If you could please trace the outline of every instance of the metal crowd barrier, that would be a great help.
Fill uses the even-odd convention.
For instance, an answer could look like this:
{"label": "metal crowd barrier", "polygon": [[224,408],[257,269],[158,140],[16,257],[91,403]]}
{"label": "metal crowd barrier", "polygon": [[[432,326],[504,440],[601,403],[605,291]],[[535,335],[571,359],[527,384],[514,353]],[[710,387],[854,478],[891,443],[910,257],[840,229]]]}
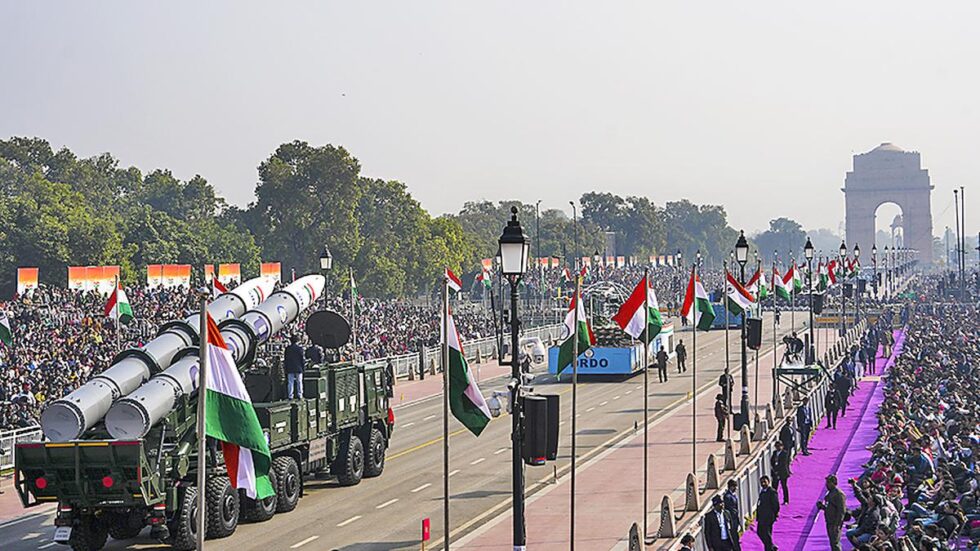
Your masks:
{"label": "metal crowd barrier", "polygon": [[42,432],[40,427],[30,427],[26,428],[18,429],[8,431],[0,432],[0,471],[14,467],[14,458],[13,449],[16,444],[24,442],[39,441],[42,439]]}

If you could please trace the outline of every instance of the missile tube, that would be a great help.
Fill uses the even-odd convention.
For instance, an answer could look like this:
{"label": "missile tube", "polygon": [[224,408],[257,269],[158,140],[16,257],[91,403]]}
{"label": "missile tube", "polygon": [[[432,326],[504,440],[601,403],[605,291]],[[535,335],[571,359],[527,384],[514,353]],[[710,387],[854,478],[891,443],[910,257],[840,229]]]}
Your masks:
{"label": "missile tube", "polygon": [[[170,366],[177,354],[197,342],[199,327],[199,312],[181,321],[173,321],[162,326],[158,336],[140,348],[131,348],[118,354],[110,367],[65,397],[53,402],[41,413],[41,424],[45,437],[54,442],[63,442],[80,438],[83,433],[100,421],[117,399],[134,391],[154,373],[158,373]],[[237,318],[245,312],[261,303],[274,288],[274,281],[268,278],[255,278],[220,296],[208,306],[208,311],[215,319],[224,321]]]}
{"label": "missile tube", "polygon": [[[195,350],[187,355],[127,396],[117,401],[105,415],[105,426],[112,437],[118,439],[141,439],[153,426],[170,413],[181,396],[193,394],[197,389],[199,366],[198,354]],[[318,275],[309,275],[296,280],[238,319],[229,319],[221,324],[221,335],[237,366],[241,367],[251,362],[258,347],[293,321],[319,297],[325,284],[325,277]]]}

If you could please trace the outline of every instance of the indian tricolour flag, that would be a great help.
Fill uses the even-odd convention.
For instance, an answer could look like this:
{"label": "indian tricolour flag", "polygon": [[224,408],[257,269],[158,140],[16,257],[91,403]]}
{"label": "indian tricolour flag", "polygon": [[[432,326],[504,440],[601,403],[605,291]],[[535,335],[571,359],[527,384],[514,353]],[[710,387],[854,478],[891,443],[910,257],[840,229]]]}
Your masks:
{"label": "indian tricolour flag", "polygon": [[802,290],[803,286],[802,278],[800,274],[800,271],[794,261],[789,274],[786,274],[791,277],[792,289],[793,293],[798,293]]}
{"label": "indian tricolour flag", "polygon": [[838,275],[838,265],[837,260],[830,260],[827,265],[827,274],[830,287],[831,286],[835,285]]}
{"label": "indian tricolour flag", "polygon": [[12,346],[13,337],[10,320],[5,312],[0,311],[0,342],[7,346]]}
{"label": "indian tricolour flag", "polygon": [[491,419],[490,411],[482,394],[468,367],[459,336],[450,310],[447,320],[448,338],[446,342],[448,346],[449,374],[449,382],[448,387],[450,408],[454,417],[475,435],[479,436]]}
{"label": "indian tricolour flag", "polygon": [[[661,331],[663,323],[655,293],[653,287],[647,283],[647,278],[642,278],[631,294],[612,318],[627,334],[637,339],[645,339],[644,330],[648,328],[650,332],[649,337],[651,339]],[[642,307],[646,299],[646,308]]]}
{"label": "indian tricolour flag", "polygon": [[208,314],[207,319],[208,330],[207,347],[208,368],[206,380],[205,434],[221,442],[226,469],[233,487],[243,489],[248,497],[258,500],[275,494],[268,476],[271,465],[271,454],[253,405],[234,360],[213,318]]}
{"label": "indian tricolour flag", "polygon": [[698,275],[692,267],[691,277],[687,289],[681,311],[681,315],[690,322],[697,328],[703,330],[708,330],[711,326],[715,317],[714,310],[709,298]]}
{"label": "indian tricolour flag", "polygon": [[447,282],[449,289],[457,292],[461,291],[462,287],[462,283],[460,279],[447,267],[445,270],[444,276]]}
{"label": "indian tricolour flag", "polygon": [[104,315],[118,320],[120,323],[127,324],[133,319],[133,311],[123,288],[117,286],[114,292],[110,294],[109,299],[104,308]]}
{"label": "indian tricolour flag", "polygon": [[760,301],[768,297],[769,291],[764,271],[759,268],[752,277],[745,287],[748,292],[754,296]]}
{"label": "indian tricolour flag", "polygon": [[[580,297],[577,293],[573,293],[564,322],[564,331],[566,335],[559,348],[557,373],[559,374],[574,361],[574,340],[577,333],[578,341],[578,353],[581,354],[595,343],[595,338],[581,302]],[[576,332],[576,311],[577,315],[578,327]]]}
{"label": "indian tricolour flag", "polygon": [[485,266],[481,270],[480,274],[478,274],[476,279],[482,283],[485,287],[489,289],[492,285],[492,276],[489,270]]}
{"label": "indian tricolour flag", "polygon": [[774,264],[773,271],[773,278],[775,289],[775,294],[780,297],[786,300],[790,300],[790,291],[788,285],[788,280],[779,274],[778,270]]}
{"label": "indian tricolour flag", "polygon": [[749,309],[750,309],[755,301],[755,297],[750,293],[726,270],[726,284],[727,306],[729,312],[736,316],[741,315]]}

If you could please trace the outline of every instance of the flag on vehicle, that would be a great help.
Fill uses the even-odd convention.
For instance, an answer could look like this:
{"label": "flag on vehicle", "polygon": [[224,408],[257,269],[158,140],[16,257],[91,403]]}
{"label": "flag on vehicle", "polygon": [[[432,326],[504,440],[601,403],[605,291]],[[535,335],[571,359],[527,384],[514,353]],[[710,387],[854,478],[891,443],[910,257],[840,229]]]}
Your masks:
{"label": "flag on vehicle", "polygon": [[491,419],[490,410],[470,371],[452,315],[451,311],[447,315],[446,325],[448,332],[448,337],[445,341],[448,347],[449,371],[449,380],[448,387],[450,408],[453,416],[476,436],[480,435]]}
{"label": "flag on vehicle", "polygon": [[444,275],[448,283],[448,287],[452,290],[456,292],[460,292],[462,288],[462,283],[460,279],[447,267]]}
{"label": "flag on vehicle", "polygon": [[104,308],[104,315],[117,320],[123,324],[127,324],[134,318],[132,309],[124,290],[118,285],[112,294],[111,293],[107,302]]}
{"label": "flag on vehicle", "polygon": [[[629,297],[621,306],[613,319],[621,329],[634,338],[646,340],[644,330],[649,330],[651,339],[661,331],[663,323],[653,287],[647,283],[647,278],[641,278]],[[644,300],[646,300],[646,307],[644,308]]]}
{"label": "flag on vehicle", "polygon": [[[573,293],[564,322],[564,330],[567,334],[559,348],[557,373],[559,374],[575,360],[573,356],[576,333],[578,338],[578,353],[581,354],[595,344],[595,338],[581,302],[580,297],[577,293]],[[577,333],[575,322],[577,310],[578,328]]]}
{"label": "flag on vehicle", "polygon": [[207,346],[208,370],[206,378],[205,435],[220,441],[228,476],[233,487],[242,489],[249,498],[260,500],[275,494],[268,476],[271,465],[271,456],[265,436],[237,366],[213,318],[208,313],[207,318],[208,331]]}
{"label": "flag on vehicle", "polygon": [[778,270],[774,264],[773,271],[773,278],[775,289],[775,294],[780,297],[786,300],[790,300],[790,291],[787,284],[787,280],[779,274]]}
{"label": "flag on vehicle", "polygon": [[731,273],[726,270],[726,284],[727,306],[729,312],[736,316],[741,315],[751,307],[755,301],[755,297],[750,293],[735,279]]}
{"label": "flag on vehicle", "polygon": [[481,270],[480,274],[477,275],[477,281],[481,282],[485,287],[489,289],[492,285],[492,277],[490,271],[484,266]]}
{"label": "flag on vehicle", "polygon": [[7,346],[12,346],[13,339],[13,335],[10,321],[6,313],[0,310],[0,342]]}
{"label": "flag on vehicle", "polygon": [[228,292],[228,290],[217,278],[212,276],[212,280],[211,293],[213,299],[223,294]]}
{"label": "flag on vehicle", "polygon": [[711,326],[715,317],[714,311],[713,307],[700,279],[696,272],[692,269],[691,275],[680,314],[697,328],[703,330],[708,330]]}

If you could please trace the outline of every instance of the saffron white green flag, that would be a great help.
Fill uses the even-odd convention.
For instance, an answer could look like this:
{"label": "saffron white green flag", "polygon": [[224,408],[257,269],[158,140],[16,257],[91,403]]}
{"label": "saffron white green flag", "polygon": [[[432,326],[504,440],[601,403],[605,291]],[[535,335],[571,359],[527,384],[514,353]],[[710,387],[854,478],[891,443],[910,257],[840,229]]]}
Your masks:
{"label": "saffron white green flag", "polygon": [[[578,294],[573,292],[564,323],[564,333],[567,333],[559,348],[557,374],[561,373],[563,369],[571,365],[574,360],[574,340],[577,332],[578,341],[578,351],[580,355],[595,344],[595,338]],[[576,333],[576,325],[575,320],[577,310],[578,330]]]}
{"label": "saffron white green flag", "polygon": [[794,262],[792,266],[788,275],[791,275],[792,289],[793,293],[798,293],[802,290],[803,286],[802,278],[799,270],[794,260]]}
{"label": "saffron white green flag", "polygon": [[104,308],[104,315],[118,320],[120,323],[127,324],[133,319],[133,311],[124,290],[120,287],[117,287],[114,292],[110,294],[109,299]]}
{"label": "saffron white green flag", "polygon": [[4,311],[0,311],[0,342],[7,346],[12,346],[13,337],[10,320]]}
{"label": "saffron white green flag", "polygon": [[476,279],[480,282],[488,289],[492,286],[492,277],[490,272],[485,266],[481,270],[480,274],[478,274]]}
{"label": "saffron white green flag", "polygon": [[460,279],[448,268],[446,268],[444,275],[447,281],[449,289],[450,289],[456,292],[460,292],[462,288],[462,283]]}
{"label": "saffron white green flag", "polygon": [[726,284],[727,306],[729,312],[736,316],[741,315],[745,312],[750,309],[755,301],[755,297],[750,293],[726,270]]}
{"label": "saffron white green flag", "polygon": [[[651,339],[661,331],[663,324],[655,292],[652,286],[648,284],[646,278],[641,278],[631,294],[612,318],[626,333],[637,339],[645,339],[644,330],[649,329]],[[646,298],[646,308],[642,307]]]}
{"label": "saffron white green flag", "polygon": [[208,331],[207,346],[208,368],[206,383],[206,399],[205,434],[220,441],[228,476],[233,487],[243,489],[248,497],[255,499],[263,499],[275,494],[268,476],[271,465],[271,455],[255,410],[234,360],[213,318],[208,314],[207,319]]}
{"label": "saffron white green flag", "polygon": [[713,307],[700,279],[696,272],[692,269],[691,275],[680,314],[698,329],[705,330],[709,330],[715,317]]}
{"label": "saffron white green flag", "polygon": [[757,301],[760,301],[768,297],[769,293],[769,289],[767,285],[766,276],[764,272],[760,267],[753,276],[745,287],[749,293],[756,297]]}
{"label": "saffron white green flag", "polygon": [[775,289],[775,294],[785,300],[790,300],[790,291],[787,284],[787,280],[779,274],[778,270],[774,264],[773,271],[773,278]]}
{"label": "saffron white green flag", "polygon": [[448,337],[446,341],[448,348],[449,372],[449,382],[448,387],[450,408],[454,417],[476,436],[480,435],[491,419],[491,414],[484,397],[477,385],[468,366],[454,321],[450,310],[447,321]]}

